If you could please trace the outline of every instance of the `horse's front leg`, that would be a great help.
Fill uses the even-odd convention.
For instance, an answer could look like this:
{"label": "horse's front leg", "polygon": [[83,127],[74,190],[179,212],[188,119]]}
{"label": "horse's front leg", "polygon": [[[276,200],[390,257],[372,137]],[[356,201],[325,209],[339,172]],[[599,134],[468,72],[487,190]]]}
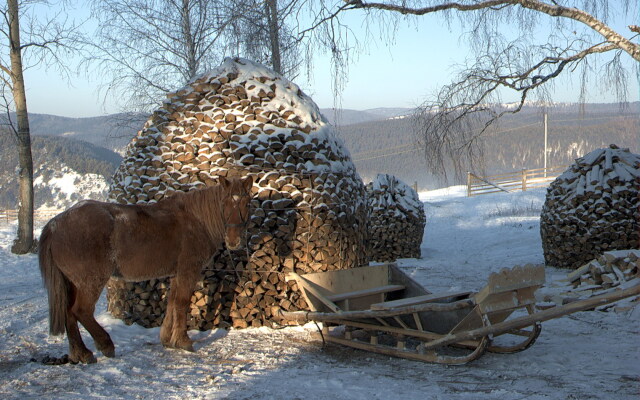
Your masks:
{"label": "horse's front leg", "polygon": [[175,307],[175,296],[176,290],[173,289],[177,286],[175,282],[175,278],[171,277],[169,285],[169,290],[167,302],[167,306],[163,322],[161,327],[160,334],[160,339],[163,346],[168,347],[172,347],[171,340],[173,332],[174,321]]}
{"label": "horse's front leg", "polygon": [[186,320],[192,294],[194,290],[196,281],[199,276],[199,271],[193,272],[186,272],[178,271],[178,273],[171,283],[170,291],[173,292],[173,296],[170,295],[169,301],[173,301],[172,305],[168,304],[167,310],[171,310],[172,323],[171,330],[171,338],[169,341],[169,347],[177,348],[194,352],[193,341],[187,336],[187,325]]}

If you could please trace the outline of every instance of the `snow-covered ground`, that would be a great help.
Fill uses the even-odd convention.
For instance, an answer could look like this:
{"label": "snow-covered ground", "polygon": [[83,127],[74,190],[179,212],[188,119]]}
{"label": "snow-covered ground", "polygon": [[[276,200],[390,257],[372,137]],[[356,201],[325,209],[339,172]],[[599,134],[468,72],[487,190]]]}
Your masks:
{"label": "snow-covered ground", "polygon": [[[87,399],[120,398],[186,399],[498,399],[638,399],[640,392],[640,362],[639,355],[640,307],[625,313],[583,312],[543,323],[542,333],[535,345],[521,353],[506,355],[488,353],[466,366],[444,366],[387,357],[333,345],[324,347],[314,325],[276,330],[263,328],[189,333],[198,340],[196,353],[166,350],[160,344],[157,330],[125,325],[107,315],[104,295],[97,307],[98,320],[110,333],[116,345],[117,357],[110,359],[98,355],[98,364],[49,366],[29,360],[41,360],[45,355],[60,356],[67,352],[66,338],[48,338],[46,295],[40,280],[36,255],[16,256],[8,251],[16,227],[0,225],[0,399]],[[431,291],[478,289],[483,286],[490,272],[520,264],[543,264],[538,214],[544,198],[544,190],[466,198],[461,186],[421,194],[427,216],[421,259],[404,259],[399,262],[403,269]],[[547,293],[563,289],[553,284],[567,273],[547,267]],[[93,342],[85,335],[85,340],[93,350]]]}

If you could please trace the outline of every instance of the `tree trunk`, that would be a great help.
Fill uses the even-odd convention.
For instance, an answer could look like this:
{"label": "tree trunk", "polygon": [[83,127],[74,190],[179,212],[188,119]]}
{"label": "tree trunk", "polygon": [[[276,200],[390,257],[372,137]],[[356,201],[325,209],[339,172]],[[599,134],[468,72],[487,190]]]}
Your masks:
{"label": "tree trunk", "polygon": [[191,28],[191,12],[190,8],[191,4],[190,0],[182,0],[181,19],[181,26],[183,38],[182,37],[184,43],[187,68],[187,74],[186,81],[193,79],[197,73],[198,61],[196,58],[196,48]]}
{"label": "tree trunk", "polygon": [[7,0],[10,32],[10,52],[12,88],[13,96],[16,109],[19,162],[19,208],[17,237],[11,249],[13,253],[24,254],[32,250],[34,245],[33,230],[33,167],[29,124],[22,64],[18,4],[17,0]]}
{"label": "tree trunk", "polygon": [[269,32],[269,36],[271,48],[271,52],[272,66],[274,71],[281,74],[282,70],[280,48],[277,2],[277,0],[265,0],[265,8],[267,19]]}

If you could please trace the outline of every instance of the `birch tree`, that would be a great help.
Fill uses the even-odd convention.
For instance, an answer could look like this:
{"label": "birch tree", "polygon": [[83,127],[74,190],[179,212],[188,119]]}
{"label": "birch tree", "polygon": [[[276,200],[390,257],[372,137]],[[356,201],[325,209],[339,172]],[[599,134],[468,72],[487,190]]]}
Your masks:
{"label": "birch tree", "polygon": [[224,56],[226,43],[224,35],[236,13],[233,3],[220,0],[94,0],[92,13],[98,24],[90,60],[105,77],[106,95],[120,100],[120,105],[127,111],[133,112],[137,111],[148,112],[168,92],[184,84],[197,75],[219,64]]}
{"label": "birch tree", "polygon": [[248,58],[271,67],[275,71],[290,79],[294,79],[298,75],[301,66],[305,61],[301,53],[302,38],[299,34],[297,17],[308,5],[308,0],[244,0],[236,2],[238,12],[228,35],[231,45],[231,51],[236,55]]}
{"label": "birch tree", "polygon": [[60,61],[78,43],[77,25],[70,23],[59,13],[42,21],[36,17],[35,7],[47,6],[47,2],[21,2],[17,0],[8,0],[4,6],[0,8],[4,23],[0,25],[3,40],[2,44],[7,51],[0,56],[0,64],[3,106],[6,112],[5,116],[1,118],[3,123],[15,137],[18,151],[19,164],[17,168],[19,187],[17,236],[11,250],[18,254],[24,254],[35,249],[33,230],[33,212],[34,208],[33,189],[33,165],[24,71],[30,67],[39,66],[43,67],[57,65],[65,72],[66,68]]}
{"label": "birch tree", "polygon": [[[429,166],[436,172],[446,176],[447,166],[453,165],[458,176],[475,165],[482,155],[481,137],[503,115],[516,113],[521,110],[527,100],[549,101],[551,91],[557,78],[573,74],[580,82],[577,100],[584,102],[588,97],[590,90],[612,91],[623,104],[627,100],[629,80],[640,76],[640,46],[638,39],[640,28],[636,25],[639,5],[637,1],[619,0],[474,0],[392,0],[381,2],[358,0],[346,0],[335,5],[346,11],[357,9],[382,17],[392,15],[399,19],[416,18],[418,22],[427,15],[439,16],[450,22],[458,21],[465,31],[463,38],[474,50],[469,62],[457,74],[453,82],[441,88],[434,97],[420,106],[416,124]],[[514,108],[500,109],[495,107],[506,93],[513,93],[518,99]],[[547,37],[533,36],[531,32],[541,26],[549,27]],[[611,21],[626,21],[627,28],[616,30],[610,25]],[[425,38],[424,45],[416,51],[427,51],[429,42],[435,38]]]}

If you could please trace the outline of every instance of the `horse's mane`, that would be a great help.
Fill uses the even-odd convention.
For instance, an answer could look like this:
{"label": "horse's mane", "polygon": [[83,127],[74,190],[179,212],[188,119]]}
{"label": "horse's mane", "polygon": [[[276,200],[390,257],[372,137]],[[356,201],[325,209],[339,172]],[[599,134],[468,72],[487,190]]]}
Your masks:
{"label": "horse's mane", "polygon": [[180,196],[185,204],[185,208],[198,218],[199,221],[204,224],[209,236],[213,240],[219,240],[224,238],[225,228],[222,213],[223,202],[222,197],[223,188],[219,185],[215,185],[204,189],[189,191]]}

